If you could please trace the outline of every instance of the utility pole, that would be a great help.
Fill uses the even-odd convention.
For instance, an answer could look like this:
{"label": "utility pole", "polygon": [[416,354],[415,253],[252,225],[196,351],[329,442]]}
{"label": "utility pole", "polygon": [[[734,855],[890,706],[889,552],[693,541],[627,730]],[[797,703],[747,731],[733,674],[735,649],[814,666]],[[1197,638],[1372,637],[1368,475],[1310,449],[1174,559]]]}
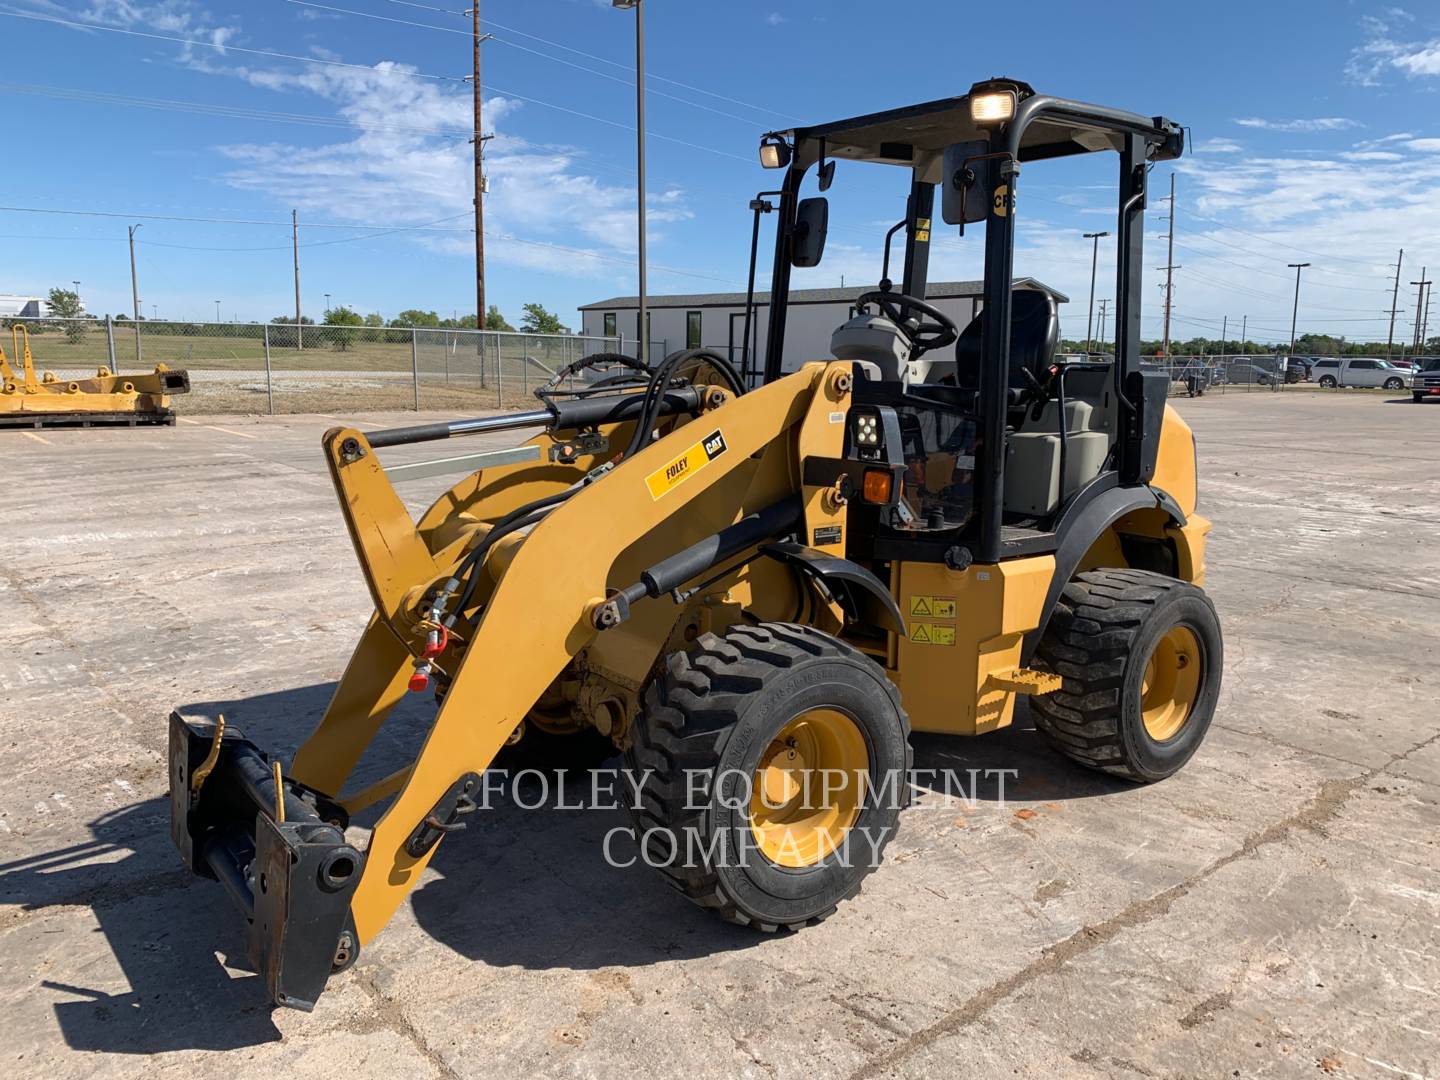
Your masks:
{"label": "utility pole", "polygon": [[1220,355],[1225,355],[1226,351],[1226,337],[1228,330],[1228,315],[1222,316],[1222,336],[1220,342]]}
{"label": "utility pole", "polygon": [[1416,308],[1414,342],[1415,355],[1420,355],[1422,323],[1426,301],[1427,290],[1432,283],[1427,276],[1428,267],[1422,267],[1421,280],[1409,283],[1419,288]]}
{"label": "utility pole", "polygon": [[1430,301],[1437,297],[1432,284],[1426,288],[1426,313],[1420,323],[1420,356],[1424,356],[1430,345],[1430,307]]}
{"label": "utility pole", "polygon": [[1246,350],[1246,343],[1248,335],[1248,315],[1242,317],[1242,333],[1240,343],[1240,347],[1242,352]]}
{"label": "utility pole", "polygon": [[1107,312],[1107,306],[1111,301],[1108,299],[1103,299],[1099,301],[1100,307],[1099,332],[1097,342],[1102,348],[1106,343],[1105,331]]}
{"label": "utility pole", "polygon": [[1173,271],[1179,268],[1173,262],[1175,214],[1176,210],[1175,195],[1175,176],[1172,171],[1170,178],[1170,204],[1167,257],[1165,290],[1164,329],[1164,353],[1168,361],[1170,354],[1171,321],[1173,294]]}
{"label": "utility pole", "polygon": [[1090,287],[1089,305],[1087,311],[1087,357],[1091,351],[1092,335],[1092,328],[1095,298],[1096,271],[1098,263],[1098,239],[1110,236],[1109,231],[1083,234],[1085,239],[1092,239],[1093,243],[1092,252],[1092,277]]}
{"label": "utility pole", "polygon": [[638,318],[639,358],[644,366],[649,367],[649,350],[648,313],[646,279],[646,238],[647,212],[645,146],[644,45],[644,15],[643,0],[612,0],[612,7],[619,9],[634,9],[636,24],[636,98],[638,253]]}
{"label": "utility pole", "polygon": [[[1301,271],[1312,264],[1308,263],[1286,264],[1291,268],[1297,269],[1294,305],[1292,312],[1292,328],[1289,353],[1287,357],[1287,367],[1289,356],[1293,356],[1295,343],[1298,314],[1298,300],[1299,296]],[[1282,379],[1285,373],[1281,372]]]}
{"label": "utility pole", "polygon": [[298,255],[298,222],[296,210],[292,208],[292,246],[294,266],[295,320],[297,331],[297,351],[303,350],[303,335],[301,305],[300,271]]}
{"label": "utility pole", "polygon": [[1392,298],[1392,307],[1390,311],[1389,333],[1387,341],[1386,359],[1390,360],[1393,347],[1394,329],[1398,306],[1398,293],[1400,285],[1401,269],[1403,265],[1404,251],[1403,246],[1399,251],[1396,268]]}
{"label": "utility pole", "polygon": [[467,12],[472,18],[473,72],[472,76],[473,104],[473,132],[471,140],[473,147],[473,181],[477,315],[477,329],[484,329],[486,313],[484,257],[483,194],[486,186],[483,170],[483,146],[489,137],[482,134],[481,45],[494,35],[480,33],[480,0],[474,0],[474,7]]}
{"label": "utility pole", "polygon": [[142,364],[142,351],[139,320],[140,320],[140,303],[138,295],[138,286],[135,251],[135,232],[143,225],[137,224],[128,228],[130,264],[132,283],[132,298],[134,326],[136,361],[137,365]]}

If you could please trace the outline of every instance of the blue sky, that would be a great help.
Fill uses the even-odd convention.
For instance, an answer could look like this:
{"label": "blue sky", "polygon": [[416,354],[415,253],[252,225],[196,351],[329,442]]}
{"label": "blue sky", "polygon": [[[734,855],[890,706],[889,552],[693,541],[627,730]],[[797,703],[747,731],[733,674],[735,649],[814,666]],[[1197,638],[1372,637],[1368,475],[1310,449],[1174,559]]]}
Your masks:
{"label": "blue sky", "polygon": [[[748,252],[750,195],[774,180],[754,162],[759,132],[961,93],[975,79],[1010,74],[1048,92],[1165,115],[1192,129],[1192,152],[1178,164],[1176,337],[1218,333],[1221,318],[1248,316],[1252,340],[1287,338],[1293,277],[1286,263],[1307,261],[1301,327],[1383,340],[1396,249],[1407,248],[1401,302],[1405,338],[1421,264],[1440,268],[1440,6],[1313,0],[1298,19],[1295,4],[1227,1],[1145,7],[1132,25],[1091,5],[1031,0],[1025,14],[940,0],[891,4],[781,0],[711,3],[647,0],[651,291],[660,293],[742,289]],[[34,293],[78,279],[90,311],[129,310],[126,225],[140,220],[139,270],[145,315],[210,318],[263,319],[292,309],[288,212],[300,210],[305,312],[319,315],[325,295],[362,311],[473,310],[469,172],[469,41],[462,0],[316,0],[0,0],[0,91],[6,108],[3,206],[112,213],[115,217],[0,211],[0,293]],[[516,322],[522,303],[537,299],[574,325],[576,305],[634,289],[633,17],[602,0],[483,0],[482,13],[495,39],[484,46],[491,191],[486,200],[489,298]],[[1021,241],[1016,267],[1070,293],[1065,332],[1083,336],[1091,247],[1079,234],[1110,227],[1113,156],[1027,168],[1021,182]],[[796,278],[804,285],[874,282],[883,230],[903,212],[903,173],[842,162],[833,189],[830,247],[823,265]],[[976,274],[976,235],[937,242],[931,279]],[[1146,261],[1150,283],[1160,282],[1164,204],[1153,201]],[[1161,292],[1147,283],[1147,335],[1157,333]],[[1100,297],[1113,296],[1113,259],[1102,249]],[[1162,195],[1171,167],[1161,166],[1151,182]],[[157,220],[162,216],[225,219],[223,223]],[[257,54],[279,51],[330,65]]]}

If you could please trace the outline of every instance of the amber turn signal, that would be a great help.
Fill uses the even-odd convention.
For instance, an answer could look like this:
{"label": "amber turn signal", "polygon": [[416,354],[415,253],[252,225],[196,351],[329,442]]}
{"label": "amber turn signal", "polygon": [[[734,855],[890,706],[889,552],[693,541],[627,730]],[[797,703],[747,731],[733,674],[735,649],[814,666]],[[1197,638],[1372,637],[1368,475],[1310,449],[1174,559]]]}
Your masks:
{"label": "amber turn signal", "polygon": [[864,470],[862,482],[862,497],[867,502],[882,504],[888,504],[891,500],[893,477],[891,472],[887,469],[872,469]]}

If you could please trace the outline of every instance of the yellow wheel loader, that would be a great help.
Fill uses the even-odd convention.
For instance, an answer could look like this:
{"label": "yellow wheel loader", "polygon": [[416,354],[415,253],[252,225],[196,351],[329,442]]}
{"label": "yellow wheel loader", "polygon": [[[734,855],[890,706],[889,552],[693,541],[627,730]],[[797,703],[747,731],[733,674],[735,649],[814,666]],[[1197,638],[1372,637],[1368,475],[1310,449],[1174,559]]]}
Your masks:
{"label": "yellow wheel loader", "polygon": [[[375,610],[324,717],[287,765],[217,719],[171,716],[169,761],[173,838],[189,868],[222,884],[248,921],[251,955],[275,1004],[306,1008],[385,926],[443,842],[478,807],[488,771],[529,746],[530,760],[583,767],[622,750],[636,790],[631,809],[638,848],[688,900],[764,932],[822,921],[878,866],[907,799],[911,731],[974,735],[1008,726],[1020,696],[1053,748],[1081,764],[1142,783],[1169,777],[1197,751],[1215,709],[1223,662],[1219,622],[1201,587],[1207,521],[1197,514],[1193,435],[1166,403],[1167,377],[1140,368],[1141,266],[1148,166],[1183,152],[1182,129],[1169,121],[1039,94],[1023,83],[994,79],[953,98],[762,137],[761,164],[782,171],[763,366],[743,348],[741,362],[700,348],[566,392],[552,387],[536,411],[365,433],[343,426],[325,433],[322,448]],[[1012,283],[1020,169],[1102,151],[1118,155],[1117,348],[1112,362],[1058,360],[1055,297]],[[832,336],[832,359],[787,369],[785,346],[791,269],[820,262],[828,216],[824,197],[800,198],[808,175],[829,189],[839,160],[886,165],[906,173],[902,283],[883,278]],[[924,298],[937,192],[944,223],[983,227],[984,304],[967,326]],[[396,702],[412,692],[435,704],[427,739],[411,763],[366,786],[350,779]],[[387,447],[513,429],[534,432],[519,447],[385,467]],[[448,469],[467,473],[414,522],[391,481]]]}
{"label": "yellow wheel loader", "polygon": [[22,370],[17,375],[0,346],[0,428],[34,428],[104,424],[174,424],[174,415],[169,407],[171,394],[189,393],[188,372],[157,364],[153,373],[121,376],[102,365],[93,377],[70,380],[58,378],[49,370],[36,377],[28,329],[22,322],[11,326],[13,350]]}

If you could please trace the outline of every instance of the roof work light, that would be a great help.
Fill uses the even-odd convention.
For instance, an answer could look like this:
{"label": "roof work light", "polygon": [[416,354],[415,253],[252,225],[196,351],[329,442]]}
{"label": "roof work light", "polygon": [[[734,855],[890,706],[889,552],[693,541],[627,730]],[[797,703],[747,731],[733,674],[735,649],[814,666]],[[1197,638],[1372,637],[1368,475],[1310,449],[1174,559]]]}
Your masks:
{"label": "roof work light", "polygon": [[1018,105],[1018,93],[1012,86],[988,84],[977,84],[971,89],[969,101],[971,120],[979,126],[990,127],[1005,123],[1013,119]]}
{"label": "roof work light", "polygon": [[759,150],[760,162],[765,169],[776,169],[784,167],[789,164],[791,156],[790,148],[783,138],[773,135],[766,135],[762,140]]}

